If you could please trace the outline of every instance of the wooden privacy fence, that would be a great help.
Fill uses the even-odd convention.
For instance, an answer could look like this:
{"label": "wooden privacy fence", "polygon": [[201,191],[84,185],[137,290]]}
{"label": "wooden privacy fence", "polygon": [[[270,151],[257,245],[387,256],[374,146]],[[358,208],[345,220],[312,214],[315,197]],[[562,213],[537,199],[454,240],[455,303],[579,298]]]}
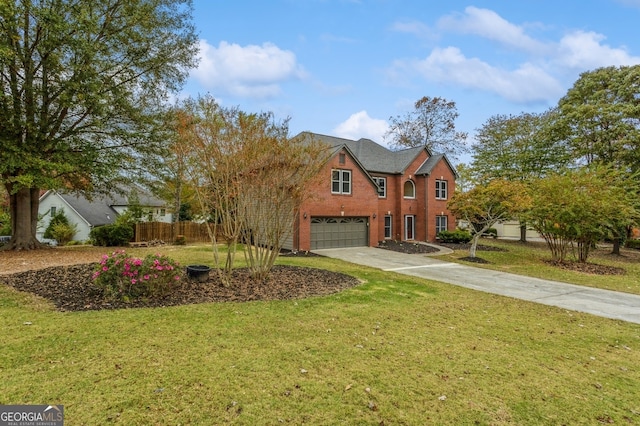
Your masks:
{"label": "wooden privacy fence", "polygon": [[182,222],[173,223],[159,222],[141,222],[136,224],[135,229],[134,242],[139,242],[161,240],[167,243],[173,243],[177,236],[181,235],[185,237],[187,243],[202,242],[211,242],[206,223]]}

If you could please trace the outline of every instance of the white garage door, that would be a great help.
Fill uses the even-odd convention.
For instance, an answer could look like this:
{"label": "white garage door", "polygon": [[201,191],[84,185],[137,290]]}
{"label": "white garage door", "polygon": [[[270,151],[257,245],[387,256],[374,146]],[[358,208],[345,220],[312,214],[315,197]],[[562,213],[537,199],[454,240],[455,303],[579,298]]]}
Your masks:
{"label": "white garage door", "polygon": [[311,249],[337,248],[367,246],[368,244],[368,218],[362,217],[331,217],[327,218],[315,217],[311,219]]}

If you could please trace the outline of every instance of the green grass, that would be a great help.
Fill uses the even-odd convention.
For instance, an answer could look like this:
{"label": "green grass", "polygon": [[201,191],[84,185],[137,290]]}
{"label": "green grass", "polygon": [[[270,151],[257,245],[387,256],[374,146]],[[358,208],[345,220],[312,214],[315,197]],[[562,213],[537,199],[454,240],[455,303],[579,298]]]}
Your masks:
{"label": "green grass", "polygon": [[[524,244],[517,241],[486,239],[482,239],[480,244],[501,247],[507,251],[478,251],[476,256],[491,262],[487,264],[472,263],[473,266],[523,275],[593,287],[636,294],[640,294],[640,250],[621,249],[621,256],[611,255],[611,246],[601,246],[594,250],[590,256],[587,262],[622,268],[627,272],[621,275],[600,275],[571,271],[550,265],[544,261],[551,259],[551,254],[545,243],[537,242],[529,242]],[[451,255],[439,256],[440,259],[461,263],[470,264],[460,259],[469,255],[468,250],[457,250]]]}
{"label": "green grass", "polygon": [[[66,425],[120,424],[125,425],[229,424],[250,425],[300,424],[432,424],[479,425],[640,423],[640,326],[530,303],[323,258],[282,258],[280,262],[343,271],[365,281],[362,285],[336,295],[292,301],[206,304],[167,308],[71,313],[58,313],[40,299],[0,286],[0,327],[3,336],[0,357],[0,404],[64,404]],[[202,246],[170,250],[160,249],[183,263],[210,263]]]}

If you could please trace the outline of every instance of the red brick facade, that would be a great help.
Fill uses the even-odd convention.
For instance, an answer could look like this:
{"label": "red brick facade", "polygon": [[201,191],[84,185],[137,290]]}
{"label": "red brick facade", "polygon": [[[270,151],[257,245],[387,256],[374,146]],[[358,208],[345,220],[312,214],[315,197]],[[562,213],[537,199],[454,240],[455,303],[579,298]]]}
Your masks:
{"label": "red brick facade", "polygon": [[[400,172],[388,173],[365,170],[363,164],[346,145],[336,147],[336,152],[327,163],[312,186],[312,197],[304,203],[297,218],[293,240],[293,248],[301,250],[314,250],[312,239],[312,218],[366,218],[368,236],[365,243],[370,246],[377,246],[383,239],[425,241],[434,241],[436,237],[436,217],[439,216],[440,226],[445,220],[447,229],[454,230],[456,221],[446,206],[455,189],[455,172],[444,156],[435,156],[429,163],[430,154],[427,149],[413,149],[411,159]],[[333,170],[351,172],[350,193],[332,193],[332,174]],[[386,194],[379,196],[375,178],[386,178]],[[405,185],[407,181],[412,182],[415,189],[413,197],[405,195]],[[436,181],[441,181],[438,185],[438,198],[436,198]],[[444,181],[447,188],[442,188]],[[374,142],[366,140],[370,145]]]}

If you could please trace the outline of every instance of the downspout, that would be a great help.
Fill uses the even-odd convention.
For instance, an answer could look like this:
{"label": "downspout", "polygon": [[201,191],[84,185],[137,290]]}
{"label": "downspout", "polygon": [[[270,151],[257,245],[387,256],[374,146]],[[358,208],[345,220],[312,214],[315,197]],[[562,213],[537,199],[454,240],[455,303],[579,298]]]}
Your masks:
{"label": "downspout", "polygon": [[428,184],[430,175],[425,175],[425,198],[424,196],[425,204],[425,242],[428,242],[429,230],[429,196],[428,198],[429,191]]}

